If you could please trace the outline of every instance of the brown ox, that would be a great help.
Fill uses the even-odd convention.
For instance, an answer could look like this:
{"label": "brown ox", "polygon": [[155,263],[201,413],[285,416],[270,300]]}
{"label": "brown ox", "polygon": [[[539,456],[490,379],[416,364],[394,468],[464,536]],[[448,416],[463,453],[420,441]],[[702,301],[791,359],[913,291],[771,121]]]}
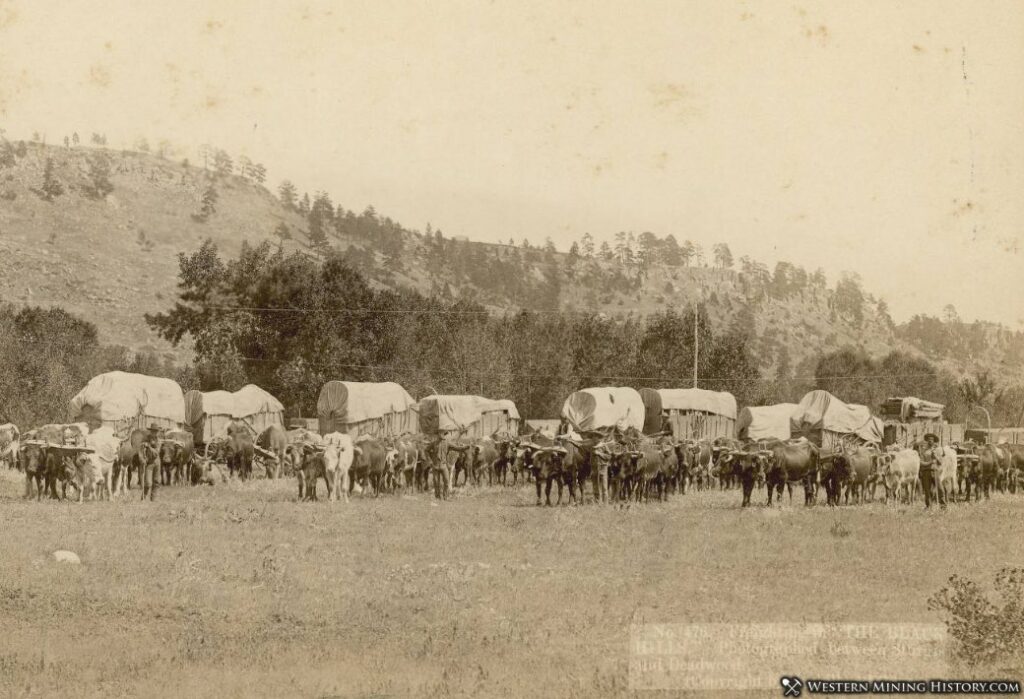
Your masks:
{"label": "brown ox", "polygon": [[768,506],[772,504],[773,491],[777,491],[779,499],[781,500],[783,485],[790,486],[790,500],[792,500],[792,492],[791,485],[798,482],[803,484],[805,495],[805,505],[812,505],[814,497],[814,485],[818,463],[818,448],[807,440],[802,442],[776,444],[772,450],[773,455],[765,475],[768,492]]}
{"label": "brown ox", "polygon": [[281,425],[273,424],[263,430],[256,438],[256,446],[272,454],[275,458],[265,458],[266,477],[271,480],[280,477],[282,467],[286,465],[285,453],[289,442],[287,433]]}
{"label": "brown ox", "polygon": [[763,481],[773,455],[771,451],[755,449],[732,449],[724,452],[720,457],[720,463],[729,469],[742,488],[742,508],[750,505],[752,492],[756,483]]}
{"label": "brown ox", "polygon": [[835,458],[837,462],[846,462],[839,465],[847,476],[845,483],[845,502],[859,503],[869,499],[869,495],[874,496],[868,489],[876,483],[878,476],[878,460],[881,452],[876,448],[868,446],[860,446],[851,448],[844,448]]}

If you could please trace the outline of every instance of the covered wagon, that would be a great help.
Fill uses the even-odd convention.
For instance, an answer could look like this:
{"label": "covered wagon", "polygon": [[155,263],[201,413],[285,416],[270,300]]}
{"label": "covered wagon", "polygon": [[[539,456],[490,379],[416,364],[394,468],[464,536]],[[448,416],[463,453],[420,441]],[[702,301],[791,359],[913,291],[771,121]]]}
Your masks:
{"label": "covered wagon", "polygon": [[781,403],[773,405],[752,407],[746,407],[739,411],[736,424],[737,438],[744,441],[779,440],[788,440],[791,436],[791,425],[790,418],[797,409],[799,405],[791,403]]}
{"label": "covered wagon", "polygon": [[497,400],[471,395],[433,395],[425,398],[419,402],[419,426],[422,433],[432,435],[449,433],[469,437],[486,437],[496,434],[514,436],[519,434],[520,415],[514,403],[510,400]]}
{"label": "covered wagon", "polygon": [[317,404],[319,433],[324,435],[337,431],[356,437],[362,434],[378,437],[392,437],[419,432],[419,421],[416,403],[408,392],[399,384],[392,382],[377,383],[361,382],[329,381],[322,387]]}
{"label": "covered wagon", "polygon": [[563,405],[561,415],[576,432],[598,431],[616,428],[622,430],[633,428],[639,431],[643,429],[645,420],[645,409],[644,402],[639,392],[630,387],[596,387],[579,390],[569,395]]}
{"label": "covered wagon", "polygon": [[652,389],[644,388],[639,391],[645,407],[644,433],[651,434],[670,429],[677,438],[700,439],[730,438],[734,437],[737,414],[736,400],[731,393],[711,391],[697,388],[679,389]]}
{"label": "covered wagon", "polygon": [[931,433],[938,436],[941,443],[946,444],[963,441],[964,430],[962,425],[946,423],[943,414],[945,405],[911,396],[904,397],[888,397],[880,406],[881,416],[884,422],[883,445],[896,443],[909,446],[923,440],[925,434]]}
{"label": "covered wagon", "polygon": [[825,390],[814,390],[805,395],[790,418],[790,426],[793,437],[804,437],[826,451],[833,451],[840,443],[853,444],[873,443],[881,444],[883,436],[883,425],[881,419],[872,415],[867,406],[845,403]]}
{"label": "covered wagon", "polygon": [[196,444],[206,444],[217,438],[227,435],[228,426],[234,422],[243,423],[256,436],[272,425],[284,426],[284,407],[273,395],[256,385],[250,384],[234,392],[222,391],[203,392],[191,390],[184,395],[186,422]]}
{"label": "covered wagon", "polygon": [[135,428],[143,429],[153,424],[165,429],[180,428],[185,422],[184,396],[179,385],[174,380],[138,374],[116,371],[98,375],[90,380],[87,385],[72,398],[69,404],[69,421],[85,423],[91,430],[107,425],[120,437],[125,437]]}

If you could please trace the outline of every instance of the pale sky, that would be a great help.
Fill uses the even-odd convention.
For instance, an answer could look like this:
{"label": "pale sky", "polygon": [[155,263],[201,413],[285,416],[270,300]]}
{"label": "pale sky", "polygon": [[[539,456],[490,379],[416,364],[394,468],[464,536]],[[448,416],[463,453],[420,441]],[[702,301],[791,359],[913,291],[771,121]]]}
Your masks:
{"label": "pale sky", "polygon": [[106,131],[113,145],[166,138],[193,154],[197,145],[208,142],[267,164],[271,188],[286,177],[308,192],[323,188],[348,209],[362,210],[368,203],[411,228],[440,227],[445,233],[489,241],[552,238],[562,250],[588,230],[600,241],[621,230],[667,232],[710,248],[716,241],[772,265],[779,259],[826,270],[832,282],[843,269],[859,272],[867,289],[886,298],[897,321],[953,303],[963,318],[1024,323],[1024,4],[1017,2],[680,2],[630,1],[388,2],[67,2],[0,0],[0,125],[17,138],[38,130],[55,143],[71,132]]}

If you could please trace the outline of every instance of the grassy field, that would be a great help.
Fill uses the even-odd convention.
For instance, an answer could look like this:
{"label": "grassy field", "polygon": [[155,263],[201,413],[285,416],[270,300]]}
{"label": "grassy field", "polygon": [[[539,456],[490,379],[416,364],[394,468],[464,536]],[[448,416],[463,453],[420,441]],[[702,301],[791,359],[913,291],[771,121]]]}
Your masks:
{"label": "grassy field", "polygon": [[[1002,566],[1024,566],[1021,532],[1024,497],[1003,497],[938,513],[897,506],[738,508],[740,493],[700,493],[639,507],[534,507],[532,489],[474,489],[438,506],[426,495],[355,499],[349,503],[295,503],[292,481],[161,489],[156,502],[25,503],[14,472],[0,474],[0,696],[419,696],[627,696],[630,623],[749,621],[939,622],[925,602],[955,572],[986,581]],[[73,549],[82,559],[80,567],[55,563],[48,556],[56,549]]]}

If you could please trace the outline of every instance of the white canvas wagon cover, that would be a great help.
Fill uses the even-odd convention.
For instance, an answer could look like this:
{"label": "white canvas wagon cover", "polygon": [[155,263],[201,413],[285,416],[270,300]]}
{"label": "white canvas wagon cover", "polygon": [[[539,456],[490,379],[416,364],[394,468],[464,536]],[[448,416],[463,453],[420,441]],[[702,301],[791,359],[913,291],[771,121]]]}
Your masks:
{"label": "white canvas wagon cover", "polygon": [[661,399],[662,410],[681,411],[699,411],[719,415],[735,420],[737,416],[737,404],[734,396],[727,392],[718,392],[696,388],[685,388],[681,389],[655,389]]}
{"label": "white canvas wagon cover", "polygon": [[513,401],[505,399],[498,400],[469,395],[433,395],[425,398],[419,402],[420,425],[424,433],[429,434],[447,431],[463,431],[481,420],[484,415],[490,413],[502,413],[507,415],[508,419],[517,423],[520,419],[520,415]]}
{"label": "white canvas wagon cover", "polygon": [[864,441],[871,442],[881,442],[883,429],[882,423],[879,418],[872,416],[867,406],[845,403],[825,390],[814,390],[805,395],[791,417],[791,431],[795,434],[822,431],[831,432],[843,435],[854,435]]}
{"label": "white canvas wagon cover", "polygon": [[746,407],[739,411],[736,427],[739,439],[761,440],[766,439],[788,440],[791,436],[791,416],[798,409],[798,404],[788,403],[782,403],[768,406]]}
{"label": "white canvas wagon cover", "polygon": [[562,417],[566,418],[576,431],[591,431],[617,427],[623,429],[630,427],[640,430],[644,428],[645,408],[643,400],[639,392],[629,387],[596,387],[579,390],[573,393],[566,399],[561,412]]}
{"label": "white canvas wagon cover", "polygon": [[186,423],[191,427],[196,443],[204,443],[225,433],[228,425],[233,421],[240,420],[246,422],[257,435],[271,424],[283,424],[284,407],[272,394],[253,384],[248,384],[234,393],[222,390],[206,392],[193,390],[186,392],[184,399],[185,403]]}
{"label": "white canvas wagon cover", "polygon": [[148,427],[151,422],[163,428],[177,427],[185,422],[184,398],[181,388],[174,380],[118,371],[114,371],[93,377],[69,402],[69,414],[72,422],[87,422],[93,427],[98,427],[97,423],[109,426],[119,433],[134,427]]}
{"label": "white canvas wagon cover", "polygon": [[[416,403],[408,392],[398,383],[390,382],[375,383],[367,382],[329,381],[322,386],[317,405],[318,415],[322,424],[326,419],[332,423],[344,425],[380,418],[392,413],[399,413],[415,409]],[[321,427],[321,433],[326,431]]]}

